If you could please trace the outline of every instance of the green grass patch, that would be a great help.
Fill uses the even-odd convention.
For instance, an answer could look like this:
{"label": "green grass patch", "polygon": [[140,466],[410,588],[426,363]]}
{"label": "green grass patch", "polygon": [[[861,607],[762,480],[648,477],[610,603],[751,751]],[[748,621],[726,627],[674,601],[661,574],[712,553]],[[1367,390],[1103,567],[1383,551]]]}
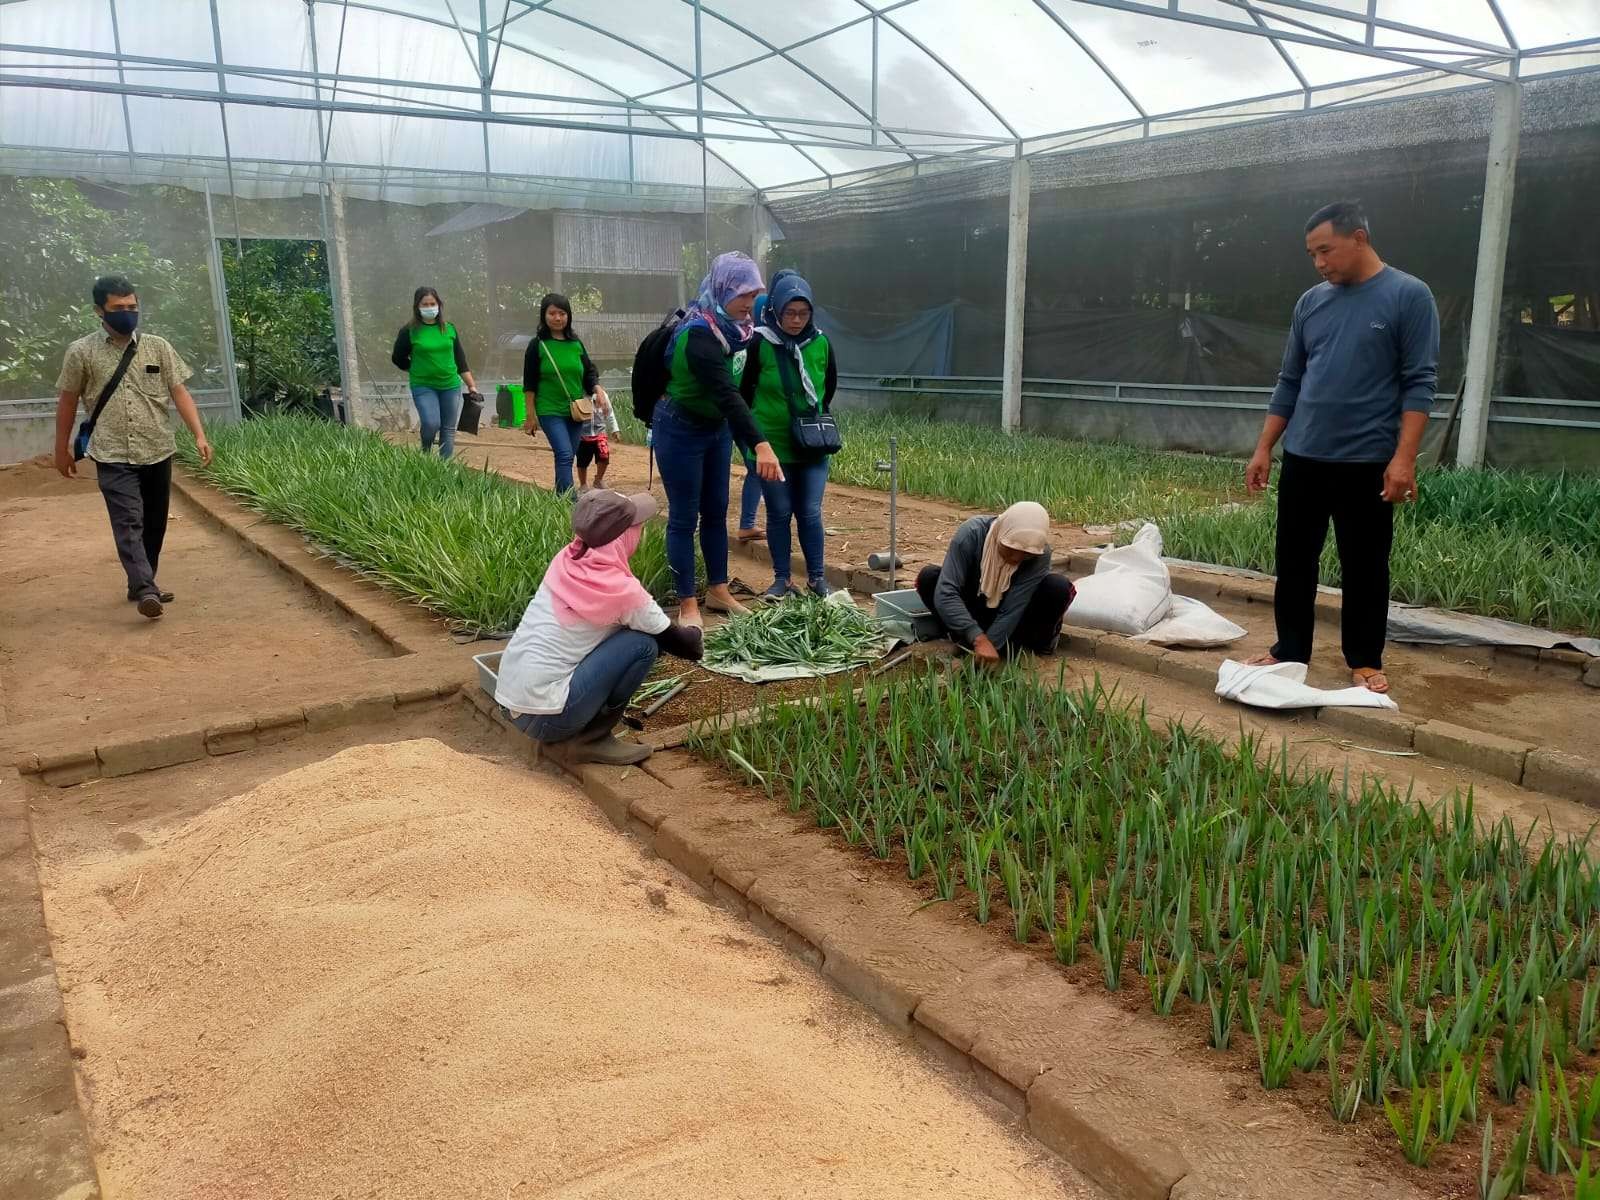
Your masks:
{"label": "green grass patch", "polygon": [[1156,1015],[1186,1018],[1198,1044],[1240,1050],[1267,1089],[1301,1079],[1326,1088],[1332,1117],[1393,1131],[1406,1158],[1420,1165],[1488,1114],[1490,1097],[1533,1114],[1538,1161],[1551,1173],[1581,1159],[1600,1122],[1600,1088],[1590,1082],[1600,1031],[1600,875],[1581,842],[1479,821],[1470,794],[1452,794],[1430,812],[1384,782],[1295,766],[1249,737],[1230,745],[1179,725],[1158,726],[1093,683],[1075,691],[1045,683],[1027,666],[996,672],[925,673],[824,691],[817,705],[775,707],[755,726],[695,736],[693,748],[873,857],[896,865],[933,896],[985,923],[998,922],[1017,942],[1045,944],[1062,964],[1090,964],[1107,988],[1145,991]]}
{"label": "green grass patch", "polygon": [[[1391,594],[1394,599],[1594,635],[1600,631],[1600,477],[1485,470],[1437,470],[1422,475],[1417,503],[1397,506],[1391,568]],[[1272,497],[1231,511],[1175,506],[1159,516],[1167,554],[1175,557],[1270,572],[1275,570],[1276,505]],[[1331,532],[1321,560],[1321,582],[1340,586],[1337,556]]]}
{"label": "green grass patch", "polygon": [[[200,476],[276,522],[294,528],[349,567],[469,630],[498,631],[515,627],[554,555],[571,540],[571,502],[549,492],[385,441],[381,435],[303,416],[268,415],[209,431],[216,456],[209,468],[201,467],[189,438],[180,438],[179,458]],[[661,597],[671,590],[661,522],[651,522],[632,561],[634,572],[652,593]]]}

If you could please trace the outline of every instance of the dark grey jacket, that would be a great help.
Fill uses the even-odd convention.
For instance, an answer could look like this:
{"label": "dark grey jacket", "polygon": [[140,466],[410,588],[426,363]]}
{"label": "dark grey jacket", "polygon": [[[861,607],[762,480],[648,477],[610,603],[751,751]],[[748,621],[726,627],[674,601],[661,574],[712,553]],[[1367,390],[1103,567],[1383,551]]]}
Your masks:
{"label": "dark grey jacket", "polygon": [[[1019,564],[997,609],[991,610],[979,591],[982,553],[986,536],[996,516],[977,516],[969,519],[958,528],[948,547],[935,592],[935,610],[954,639],[969,647],[984,633],[997,650],[1003,648],[1015,629],[1040,582],[1051,570],[1051,548]],[[992,611],[994,615],[986,630],[979,622],[977,614],[987,615]]]}

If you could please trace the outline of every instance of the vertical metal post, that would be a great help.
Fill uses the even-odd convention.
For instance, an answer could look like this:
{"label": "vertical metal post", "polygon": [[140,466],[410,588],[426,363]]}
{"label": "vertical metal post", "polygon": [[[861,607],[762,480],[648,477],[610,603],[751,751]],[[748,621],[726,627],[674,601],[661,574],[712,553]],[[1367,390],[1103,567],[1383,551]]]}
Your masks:
{"label": "vertical metal post", "polygon": [[235,420],[242,419],[242,398],[239,391],[237,366],[231,332],[231,316],[227,295],[226,278],[214,218],[209,179],[204,184],[205,209],[207,221],[207,260],[211,283],[212,300],[217,323],[218,348],[221,355],[228,384],[231,411]]}
{"label": "vertical metal post", "polygon": [[479,0],[479,28],[478,35],[479,59],[479,71],[481,87],[481,109],[486,117],[481,124],[484,165],[484,185],[486,194],[491,192],[491,178],[489,124],[488,117],[492,110],[492,99],[491,95],[492,75],[488,49],[487,12],[487,0]]}
{"label": "vertical metal post", "polygon": [[[330,221],[329,204],[330,184],[327,165],[328,136],[321,108],[316,111],[318,143],[319,186],[318,190],[320,222],[328,273],[336,349],[339,364],[341,400],[346,421],[354,424],[355,410],[361,399],[355,364],[354,342],[350,339],[346,314],[346,297],[340,264],[340,253]],[[321,101],[320,65],[314,8],[315,0],[308,0],[306,9],[313,78],[317,99]]]}
{"label": "vertical metal post", "polygon": [[1019,141],[1011,171],[1008,216],[1008,232],[1002,373],[1002,404],[1001,421],[1003,429],[1012,433],[1021,427],[1023,347],[1031,177],[1029,160],[1022,156]]}
{"label": "vertical metal post", "polygon": [[[234,238],[236,246],[236,253],[241,271],[245,269],[238,205],[239,201],[234,175],[231,145],[225,100],[219,99],[218,104],[230,197],[234,221]],[[217,63],[217,78],[219,94],[225,97],[227,93],[217,0],[210,0],[209,6],[215,59]]]}
{"label": "vertical metal post", "polygon": [[[110,16],[114,50],[117,56],[117,77],[120,84],[127,83],[122,61],[122,48],[115,0],[107,0]],[[127,147],[130,175],[136,171],[135,152],[128,95],[123,94],[120,98]]]}
{"label": "vertical metal post", "polygon": [[897,437],[891,436],[889,440],[890,484],[889,537],[889,590],[896,590],[897,572],[897,507],[898,485]]}
{"label": "vertical metal post", "polygon": [[1519,146],[1521,90],[1517,82],[1496,85],[1488,151],[1470,325],[1468,354],[1463,387],[1462,417],[1456,460],[1457,466],[1482,466],[1486,453],[1491,399],[1495,383],[1505,266]]}
{"label": "vertical metal post", "polygon": [[708,155],[704,132],[703,63],[702,54],[702,13],[700,0],[693,0],[694,70],[696,109],[696,125],[702,157],[703,274],[708,274],[711,255],[711,223],[708,200]]}
{"label": "vertical metal post", "polygon": [[879,32],[880,20],[875,11],[871,19],[871,81],[870,104],[871,139],[873,146],[879,143]]}

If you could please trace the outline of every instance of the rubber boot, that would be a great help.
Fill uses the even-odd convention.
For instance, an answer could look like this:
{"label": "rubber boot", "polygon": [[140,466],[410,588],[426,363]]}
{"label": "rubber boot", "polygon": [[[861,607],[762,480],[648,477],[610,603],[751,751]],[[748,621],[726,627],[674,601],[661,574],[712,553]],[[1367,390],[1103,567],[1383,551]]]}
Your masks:
{"label": "rubber boot", "polygon": [[654,748],[642,743],[619,740],[612,734],[624,715],[625,707],[604,708],[587,727],[568,743],[567,755],[570,762],[625,766],[642,762],[651,756]]}

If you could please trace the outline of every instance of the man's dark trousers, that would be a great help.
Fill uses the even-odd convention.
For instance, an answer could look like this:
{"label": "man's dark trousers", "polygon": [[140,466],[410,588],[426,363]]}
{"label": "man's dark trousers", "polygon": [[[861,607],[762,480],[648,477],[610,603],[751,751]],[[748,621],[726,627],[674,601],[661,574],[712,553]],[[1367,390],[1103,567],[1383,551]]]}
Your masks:
{"label": "man's dark trousers", "polygon": [[118,556],[127,576],[129,597],[137,599],[157,593],[156,573],[167,527],[171,482],[172,458],[145,466],[95,462],[97,480],[108,510]]}
{"label": "man's dark trousers", "polygon": [[1349,668],[1381,670],[1386,631],[1390,581],[1389,560],[1393,535],[1393,505],[1381,497],[1386,463],[1317,461],[1285,453],[1280,473],[1276,545],[1277,577],[1274,599],[1277,641],[1270,654],[1281,661],[1309,662],[1312,648],[1319,565],[1330,519],[1333,525],[1343,590],[1341,623],[1342,649]]}

